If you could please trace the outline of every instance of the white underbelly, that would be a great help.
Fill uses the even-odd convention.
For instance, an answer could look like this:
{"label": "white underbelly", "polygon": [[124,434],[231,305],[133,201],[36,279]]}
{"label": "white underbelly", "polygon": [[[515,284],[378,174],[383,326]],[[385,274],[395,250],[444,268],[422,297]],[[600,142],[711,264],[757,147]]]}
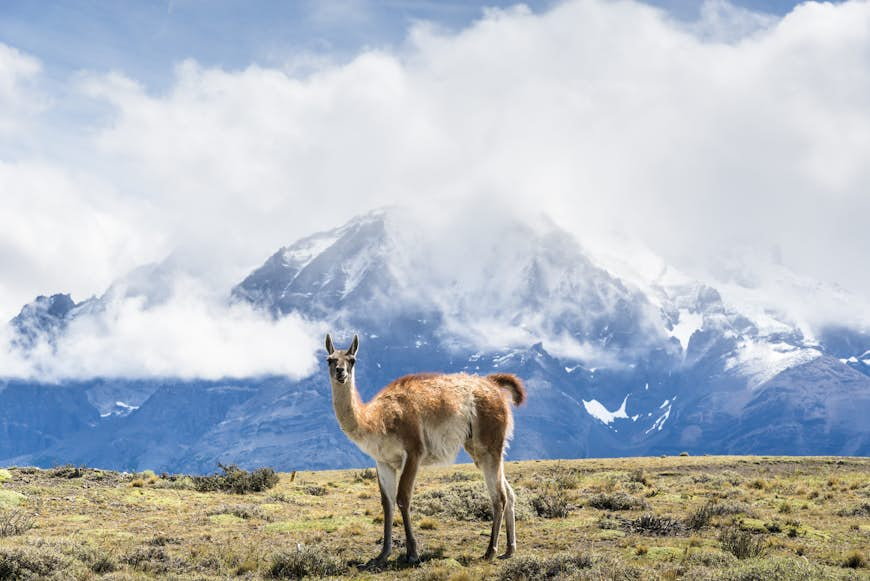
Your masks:
{"label": "white underbelly", "polygon": [[422,461],[423,465],[453,464],[468,435],[468,422],[463,418],[458,417],[433,427],[424,428],[424,453]]}

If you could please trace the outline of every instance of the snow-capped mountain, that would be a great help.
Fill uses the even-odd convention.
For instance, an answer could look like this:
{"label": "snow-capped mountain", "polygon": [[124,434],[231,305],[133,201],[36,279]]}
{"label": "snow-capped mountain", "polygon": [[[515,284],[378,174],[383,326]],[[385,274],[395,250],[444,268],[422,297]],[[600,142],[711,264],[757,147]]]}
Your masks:
{"label": "snow-capped mountain", "polygon": [[[515,372],[528,383],[529,403],[517,410],[517,428],[510,458],[573,457],[689,452],[705,453],[870,454],[870,431],[863,420],[870,410],[870,334],[850,324],[815,328],[763,297],[756,280],[701,281],[666,267],[652,277],[633,276],[586,251],[574,238],[547,220],[523,221],[497,214],[458,225],[431,224],[402,210],[390,209],[365,214],[334,230],[311,235],[277,251],[233,289],[229,301],[247,303],[277,319],[291,314],[326,324],[341,341],[358,332],[362,339],[357,378],[365,399],[398,375],[419,371]],[[57,387],[13,381],[0,388],[0,433],[16,444],[0,445],[0,462],[82,462],[114,467],[206,471],[218,460],[295,469],[364,465],[367,461],[340,432],[333,418],[326,370],[300,380],[277,377],[208,381],[98,379]],[[60,335],[71,317],[84,316],[121,291],[136,292],[137,285],[128,282],[80,307],[62,295],[27,305],[13,322],[20,336],[18,348],[27,349],[41,333]],[[151,268],[132,277],[159,303],[162,268]],[[67,403],[28,410],[28,397],[51,398],[53,394]],[[451,228],[473,228],[474,238],[451,236]],[[67,418],[53,424],[42,413]]]}

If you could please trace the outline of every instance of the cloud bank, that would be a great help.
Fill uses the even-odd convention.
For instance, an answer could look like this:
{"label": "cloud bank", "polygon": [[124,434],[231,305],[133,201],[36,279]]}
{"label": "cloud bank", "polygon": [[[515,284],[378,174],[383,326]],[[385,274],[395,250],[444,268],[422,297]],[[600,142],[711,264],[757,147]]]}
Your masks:
{"label": "cloud bank", "polygon": [[[522,7],[489,11],[467,29],[450,34],[421,22],[397,50],[369,50],[344,63],[315,59],[305,74],[254,65],[234,72],[180,61],[169,89],[156,94],[120,71],[109,74],[81,73],[65,81],[64,90],[89,105],[76,124],[55,123],[56,102],[40,88],[41,65],[37,58],[0,44],[0,188],[3,198],[0,220],[0,314],[7,319],[36,294],[71,290],[77,299],[102,292],[120,274],[174,252],[211,288],[228,288],[281,245],[380,205],[426,203],[444,210],[479,194],[520,212],[542,211],[591,246],[603,236],[636,239],[660,257],[689,271],[722,278],[715,259],[736,246],[777,252],[785,266],[811,278],[870,294],[870,270],[862,267],[870,241],[870,195],[870,2],[804,3],[781,19],[753,13],[719,0],[706,3],[698,22],[678,22],[660,10],[632,1],[574,0],[537,15]],[[198,313],[206,335],[228,335],[234,314],[185,305],[185,312]],[[473,228],[455,229],[454,237],[473,240]],[[167,361],[147,368],[169,373],[174,363]],[[128,352],[149,352],[144,343],[127,345]],[[142,359],[113,368],[143,369]],[[41,149],[32,134],[53,142]]]}
{"label": "cloud bank", "polygon": [[197,280],[175,273],[170,280],[170,287],[159,289],[160,296],[150,297],[139,288],[134,289],[125,284],[115,285],[97,307],[74,318],[55,342],[44,339],[26,352],[12,347],[13,337],[7,325],[0,333],[0,368],[9,376],[51,381],[97,377],[164,377],[190,379],[214,379],[268,375],[284,375],[294,378],[304,377],[316,369],[315,353],[320,346],[324,328],[293,315],[276,320],[241,303],[229,305],[200,284]]}

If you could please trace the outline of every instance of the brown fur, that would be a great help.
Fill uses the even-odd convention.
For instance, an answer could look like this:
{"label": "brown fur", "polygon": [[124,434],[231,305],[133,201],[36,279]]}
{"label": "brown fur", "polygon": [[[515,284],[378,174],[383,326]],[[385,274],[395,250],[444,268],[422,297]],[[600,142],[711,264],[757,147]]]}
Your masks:
{"label": "brown fur", "polygon": [[384,514],[384,546],[373,564],[382,564],[392,551],[392,519],[395,503],[401,511],[406,535],[407,557],[410,561],[418,560],[416,540],[411,527],[410,506],[417,471],[422,464],[452,460],[461,445],[483,471],[493,504],[494,517],[489,546],[484,558],[491,559],[496,551],[502,518],[506,517],[508,544],[505,556],[511,556],[515,550],[514,495],[504,476],[503,455],[512,431],[512,414],[506,396],[510,393],[516,406],[527,398],[522,382],[515,375],[499,373],[484,377],[466,374],[417,374],[401,377],[385,387],[367,404],[362,402],[356,389],[353,371],[359,341],[356,335],[348,351],[336,350],[328,335],[326,342],[335,411],[342,429],[356,444],[376,460]]}

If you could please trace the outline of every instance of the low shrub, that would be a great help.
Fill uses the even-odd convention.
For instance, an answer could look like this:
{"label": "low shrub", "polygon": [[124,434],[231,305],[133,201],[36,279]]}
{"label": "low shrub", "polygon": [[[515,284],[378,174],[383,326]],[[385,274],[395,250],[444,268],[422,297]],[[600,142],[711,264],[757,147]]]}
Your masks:
{"label": "low shrub", "polygon": [[641,499],[622,493],[600,493],[589,498],[586,505],[597,509],[615,511],[621,510],[642,509],[647,508],[647,503]]}
{"label": "low shrub", "polygon": [[729,527],[721,532],[719,539],[723,549],[731,553],[739,559],[753,558],[758,557],[763,555],[765,551],[765,540],[763,536],[759,535],[755,535],[748,531],[744,531],[736,527]]}
{"label": "low shrub", "polygon": [[867,566],[867,559],[864,553],[859,550],[852,550],[844,556],[843,567],[855,569],[863,568]]}
{"label": "low shrub", "polygon": [[639,534],[661,536],[673,536],[681,534],[685,532],[685,527],[681,521],[670,517],[651,514],[645,514],[634,520],[628,522],[626,527],[629,531],[634,532]]}
{"label": "low shrub", "polygon": [[842,509],[837,512],[837,516],[870,516],[870,502],[865,502],[848,509]]}
{"label": "low shrub", "polygon": [[[462,521],[492,521],[492,503],[485,485],[481,482],[463,482],[422,492],[414,498],[414,511],[426,516],[441,516]],[[517,520],[523,520],[531,517],[534,511],[524,491],[516,490],[515,516]]]}
{"label": "low shrub", "polygon": [[263,518],[263,513],[259,506],[252,504],[243,504],[241,505],[222,505],[208,512],[207,515],[212,516],[223,514],[228,514],[246,520],[253,518]]}
{"label": "low shrub", "polygon": [[60,554],[44,550],[26,549],[12,549],[0,548],[0,580],[11,580],[49,577],[63,567],[63,561]]}
{"label": "low shrub", "polygon": [[286,579],[301,579],[307,577],[319,578],[342,575],[346,570],[346,566],[334,557],[327,551],[318,547],[300,545],[296,551],[286,551],[273,555],[266,574],[271,578]]}
{"label": "low shrub", "polygon": [[123,562],[137,569],[147,573],[156,574],[164,574],[168,572],[170,568],[170,557],[162,547],[156,546],[142,546],[134,549],[122,558]]}
{"label": "low shrub", "polygon": [[590,568],[593,563],[591,557],[587,555],[558,555],[551,557],[544,558],[533,556],[520,556],[509,561],[499,570],[497,578],[504,581],[510,581],[521,580],[532,581],[564,578],[575,574],[580,570]]}
{"label": "low shrub", "polygon": [[195,490],[202,492],[222,491],[238,494],[243,494],[262,491],[273,488],[279,481],[279,477],[272,468],[260,468],[250,472],[235,465],[229,465],[217,464],[222,472],[206,476],[192,476]]}
{"label": "low shrub", "polygon": [[84,474],[84,468],[74,466],[70,464],[65,465],[59,466],[53,468],[48,471],[49,476],[56,478],[65,478],[69,479],[76,478],[81,478]]}
{"label": "low shrub", "polygon": [[184,475],[167,475],[160,478],[154,485],[157,488],[176,490],[195,490],[195,482],[190,476]]}
{"label": "low shrub", "polygon": [[692,565],[701,565],[707,567],[714,567],[719,568],[732,566],[738,562],[737,558],[732,553],[715,550],[703,549],[690,552],[686,559],[687,564]]}
{"label": "low shrub", "polygon": [[318,485],[313,484],[301,485],[301,490],[307,494],[314,496],[322,496],[326,495],[328,491],[326,487]]}
{"label": "low shrub", "polygon": [[442,477],[441,476],[440,480],[447,483],[454,482],[466,482],[476,480],[480,480],[479,474],[474,473],[458,472],[454,472],[450,474]]}
{"label": "low shrub", "polygon": [[723,502],[709,501],[690,514],[686,519],[685,523],[688,528],[692,530],[699,530],[708,526],[713,516],[741,514],[750,514],[750,509],[744,504],[737,502]]}
{"label": "low shrub", "polygon": [[571,508],[566,494],[563,489],[559,488],[558,489],[546,491],[535,495],[531,500],[532,507],[537,515],[544,518],[565,518],[569,513]]}
{"label": "low shrub", "polygon": [[12,475],[10,471],[6,469],[0,469],[0,484],[12,480]]}
{"label": "low shrub", "polygon": [[11,510],[7,511],[0,511],[0,538],[23,534],[34,527],[34,519],[32,515],[20,510]]}
{"label": "low shrub", "polygon": [[365,469],[354,473],[354,480],[357,481],[373,480],[377,479],[377,474],[375,470],[371,468],[367,468]]}
{"label": "low shrub", "polygon": [[92,572],[100,575],[112,572],[117,569],[117,564],[113,555],[109,552],[103,549],[90,546],[85,546],[78,551],[76,556],[81,561],[86,564]]}

